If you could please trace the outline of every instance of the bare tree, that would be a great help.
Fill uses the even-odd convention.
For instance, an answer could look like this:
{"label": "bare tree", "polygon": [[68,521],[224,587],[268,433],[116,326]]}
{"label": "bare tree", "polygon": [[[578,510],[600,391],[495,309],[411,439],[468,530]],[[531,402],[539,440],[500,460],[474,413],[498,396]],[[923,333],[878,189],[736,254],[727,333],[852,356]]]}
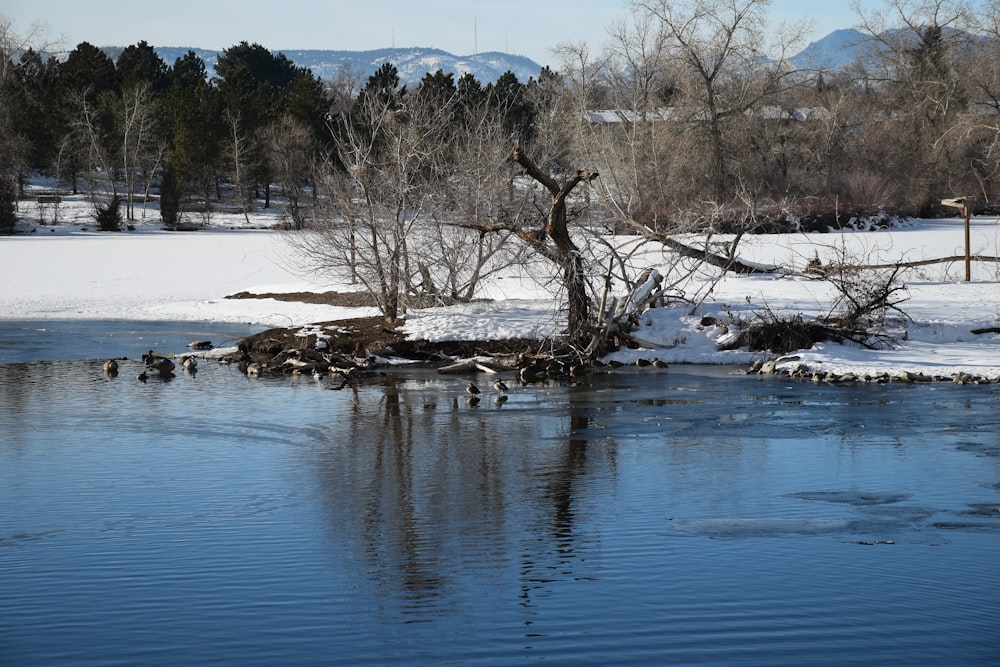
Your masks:
{"label": "bare tree", "polygon": [[927,215],[933,212],[944,191],[958,190],[962,195],[968,186],[964,181],[969,175],[964,146],[950,136],[958,119],[968,108],[968,83],[979,78],[965,66],[965,54],[980,48],[969,44],[973,19],[969,4],[961,0],[887,0],[882,7],[867,11],[855,4],[864,31],[874,45],[868,64],[883,107],[869,125],[868,137],[879,145],[878,164],[905,186],[910,213]]}
{"label": "bare tree", "polygon": [[166,150],[163,144],[157,145],[154,139],[154,129],[155,117],[150,87],[147,82],[141,82],[124,90],[120,102],[118,117],[119,132],[121,139],[121,161],[125,178],[126,216],[128,220],[135,220],[134,202],[138,186],[137,182],[144,174],[143,185],[143,200],[148,194],[152,177]]}
{"label": "bare tree", "polygon": [[[965,149],[969,168],[978,185],[978,192],[984,201],[993,201],[1000,187],[1000,92],[1000,0],[991,0],[975,16],[976,30],[983,38],[977,42],[966,60],[966,70],[975,76],[964,76],[969,86],[970,108],[963,114],[957,131]],[[954,140],[953,136],[944,140]]]}
{"label": "bare tree", "polygon": [[291,220],[292,229],[301,229],[304,225],[307,214],[304,210],[307,188],[316,170],[314,162],[315,142],[309,128],[287,116],[283,116],[279,121],[268,128],[264,139],[276,179],[281,183],[286,203],[286,212]]}
{"label": "bare tree", "polygon": [[328,207],[319,209],[303,234],[291,237],[291,242],[312,269],[343,275],[348,269],[374,298],[386,320],[392,324],[406,309],[406,296],[416,291],[414,277],[420,273],[411,263],[409,245],[419,240],[421,224],[427,217],[428,202],[432,195],[431,182],[437,178],[436,169],[447,146],[441,135],[447,127],[446,113],[443,109],[403,108],[396,96],[362,93],[352,112],[338,126],[335,138],[338,158],[344,169],[333,168],[326,175],[323,185]]}
{"label": "bare tree", "polygon": [[[249,185],[249,175],[252,171],[252,165],[247,162],[251,160],[250,141],[242,131],[238,115],[228,106],[225,112],[225,121],[228,133],[227,149],[233,165],[233,175],[238,191],[241,209],[245,219],[249,225],[249,211],[253,209]],[[206,196],[205,207],[205,215],[210,215],[210,206]]]}
{"label": "bare tree", "polygon": [[29,25],[25,33],[18,33],[12,18],[0,11],[0,82],[6,81],[11,74],[10,70],[16,61],[17,55],[29,49],[42,52],[51,50],[55,42],[46,38],[47,29],[43,23],[35,22]]}
{"label": "bare tree", "polygon": [[675,69],[679,98],[695,109],[696,117],[705,128],[704,140],[709,158],[710,193],[720,202],[726,199],[732,185],[731,156],[727,151],[724,128],[725,121],[748,111],[768,96],[777,93],[791,73],[784,55],[789,45],[796,42],[801,34],[801,27],[796,27],[787,35],[779,33],[777,44],[771,47],[773,33],[765,25],[765,12],[770,0],[641,0],[633,3],[633,7],[645,20],[654,22],[662,32],[666,60]]}
{"label": "bare tree", "polygon": [[112,206],[116,212],[120,203],[119,185],[115,177],[115,161],[109,144],[107,112],[112,103],[110,95],[105,95],[95,102],[89,101],[87,91],[71,91],[68,98],[71,114],[70,134],[66,137],[64,145],[73,164],[81,168],[94,209],[94,216],[99,217]]}
{"label": "bare tree", "polygon": [[596,171],[576,170],[561,183],[540,169],[518,146],[512,153],[511,159],[523,168],[529,176],[543,186],[550,196],[550,204],[540,227],[533,229],[519,229],[518,236],[535,252],[556,264],[560,268],[568,303],[567,335],[572,342],[581,343],[591,332],[589,286],[585,269],[584,257],[570,236],[567,220],[567,198],[579,183],[594,181],[599,175]]}
{"label": "bare tree", "polygon": [[434,201],[434,225],[428,230],[429,242],[422,250],[422,260],[418,265],[422,276],[424,292],[436,294],[441,302],[461,302],[473,299],[484,280],[510,266],[526,262],[524,246],[516,240],[513,230],[504,230],[494,234],[479,231],[498,220],[515,220],[523,214],[524,201],[511,195],[517,169],[509,161],[509,135],[504,131],[501,114],[482,105],[464,109],[461,125],[449,139],[448,163],[450,168],[448,177],[441,181],[441,191]]}
{"label": "bare tree", "polygon": [[14,71],[15,65],[20,55],[31,49],[37,52],[51,49],[53,45],[46,37],[44,24],[32,23],[23,34],[18,31],[12,19],[0,11],[0,95],[13,95],[14,99],[7,99],[0,103],[0,174],[8,172],[12,175],[16,172],[18,189],[23,195],[24,186],[23,177],[30,149],[30,141],[18,127],[15,118],[18,114],[18,106],[22,105],[28,96],[24,90],[16,90],[13,85],[16,77]]}

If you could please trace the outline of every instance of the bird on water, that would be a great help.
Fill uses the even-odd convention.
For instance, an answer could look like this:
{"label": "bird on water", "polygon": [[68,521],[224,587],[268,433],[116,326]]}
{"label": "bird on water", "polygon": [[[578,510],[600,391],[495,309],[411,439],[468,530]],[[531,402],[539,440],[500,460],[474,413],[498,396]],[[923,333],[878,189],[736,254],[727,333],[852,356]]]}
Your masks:
{"label": "bird on water", "polygon": [[477,396],[481,393],[478,387],[474,383],[470,381],[466,387],[466,392],[471,396]]}
{"label": "bird on water", "polygon": [[503,394],[508,392],[508,388],[506,384],[499,378],[493,382],[493,387],[498,393]]}

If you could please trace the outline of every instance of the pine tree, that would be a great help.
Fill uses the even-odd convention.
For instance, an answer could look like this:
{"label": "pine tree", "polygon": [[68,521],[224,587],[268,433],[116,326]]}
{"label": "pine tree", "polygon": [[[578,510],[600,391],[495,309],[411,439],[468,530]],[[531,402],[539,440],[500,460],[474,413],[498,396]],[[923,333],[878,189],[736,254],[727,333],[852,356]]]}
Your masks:
{"label": "pine tree", "polygon": [[8,234],[13,232],[17,221],[16,202],[16,190],[14,182],[6,174],[0,174],[0,233],[6,233]]}
{"label": "pine tree", "polygon": [[175,227],[179,221],[180,200],[181,195],[176,176],[175,170],[169,167],[163,170],[160,187],[160,213],[163,224],[169,228]]}
{"label": "pine tree", "polygon": [[120,231],[122,222],[122,215],[120,209],[120,198],[115,194],[106,206],[102,206],[98,205],[94,217],[101,231]]}

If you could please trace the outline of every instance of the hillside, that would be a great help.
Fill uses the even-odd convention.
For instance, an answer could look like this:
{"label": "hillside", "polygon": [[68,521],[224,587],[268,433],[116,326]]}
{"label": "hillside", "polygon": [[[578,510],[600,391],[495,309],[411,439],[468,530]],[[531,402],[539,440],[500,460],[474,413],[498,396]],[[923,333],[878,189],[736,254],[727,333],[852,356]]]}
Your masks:
{"label": "hillside", "polygon": [[833,32],[816,41],[809,44],[791,59],[794,66],[803,69],[839,70],[849,65],[872,46],[866,44],[866,34],[854,29],[841,29]]}

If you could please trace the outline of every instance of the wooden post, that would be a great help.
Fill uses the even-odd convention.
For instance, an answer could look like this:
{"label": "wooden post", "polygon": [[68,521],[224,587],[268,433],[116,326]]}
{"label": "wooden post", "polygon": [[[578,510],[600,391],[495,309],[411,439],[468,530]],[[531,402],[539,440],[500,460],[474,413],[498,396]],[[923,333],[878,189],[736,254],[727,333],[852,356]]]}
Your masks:
{"label": "wooden post", "polygon": [[966,196],[952,199],[945,199],[941,201],[942,205],[958,209],[964,220],[965,272],[965,282],[971,282],[971,267],[970,226],[971,204],[973,197]]}
{"label": "wooden post", "polygon": [[965,282],[971,282],[971,266],[970,243],[970,213],[968,204],[966,204],[961,211],[964,218],[964,232],[965,254]]}

